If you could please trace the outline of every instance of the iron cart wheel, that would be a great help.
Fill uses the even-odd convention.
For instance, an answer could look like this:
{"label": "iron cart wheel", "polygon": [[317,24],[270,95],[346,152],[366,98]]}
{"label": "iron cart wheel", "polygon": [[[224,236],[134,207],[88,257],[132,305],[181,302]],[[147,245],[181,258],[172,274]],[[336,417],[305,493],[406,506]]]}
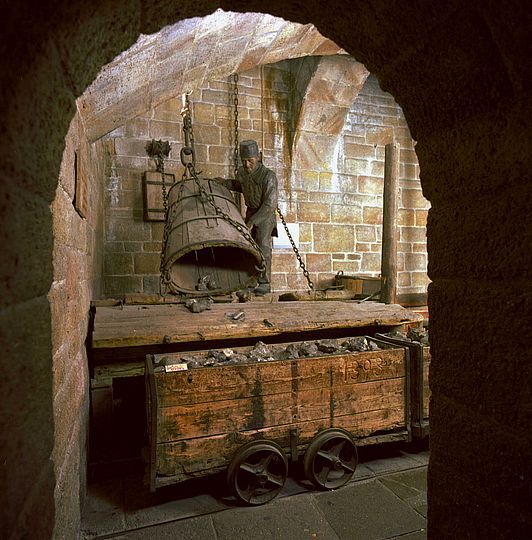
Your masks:
{"label": "iron cart wheel", "polygon": [[354,474],[358,461],[356,446],[348,432],[338,428],[332,428],[321,432],[315,437],[308,447],[304,456],[303,465],[305,477],[320,489],[333,489],[344,486]]}
{"label": "iron cart wheel", "polygon": [[285,483],[288,471],[288,461],[282,449],[272,441],[264,440],[257,440],[248,443],[238,449],[227,468],[227,479],[229,487],[238,500],[248,505],[260,505],[268,502],[277,496]]}

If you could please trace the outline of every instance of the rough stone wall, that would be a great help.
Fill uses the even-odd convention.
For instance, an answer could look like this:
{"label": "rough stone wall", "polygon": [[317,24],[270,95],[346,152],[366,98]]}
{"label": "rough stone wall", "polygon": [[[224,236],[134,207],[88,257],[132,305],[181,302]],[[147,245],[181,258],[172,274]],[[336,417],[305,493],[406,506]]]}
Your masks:
{"label": "rough stone wall", "polygon": [[[53,280],[48,296],[51,310],[54,429],[54,447],[52,455],[56,479],[55,500],[58,511],[56,517],[56,528],[66,538],[76,538],[80,516],[80,498],[86,491],[85,467],[87,455],[89,384],[86,338],[88,334],[90,300],[100,296],[102,274],[103,210],[103,185],[105,156],[102,143],[89,144],[81,121],[77,114],[72,121],[67,135],[55,198],[51,206],[54,238],[53,255]],[[75,207],[76,189],[76,183],[82,183],[87,188],[85,217],[81,216]]]}
{"label": "rough stone wall", "polygon": [[[348,107],[340,102],[338,81],[353,62],[350,58],[329,56],[322,59],[289,60],[238,74],[238,116],[239,140],[256,139],[264,155],[264,163],[276,172],[279,182],[279,205],[287,221],[299,224],[301,253],[316,287],[332,286],[336,272],[379,275],[381,260],[382,199],[384,167],[384,145],[397,140],[401,146],[399,210],[399,293],[424,292],[427,285],[425,228],[428,203],[422,196],[417,161],[407,124],[400,108],[390,95],[380,89],[375,77],[368,79],[358,97],[355,90],[344,98]],[[105,218],[105,296],[116,297],[135,292],[157,293],[163,223],[145,222],[143,216],[142,173],[147,170],[155,170],[155,163],[146,155],[145,146],[151,138],[169,140],[172,150],[164,170],[179,179],[184,171],[179,159],[182,138],[181,98],[174,98],[130,120],[106,136],[109,155]],[[191,101],[197,168],[206,177],[233,177],[234,126],[233,88],[231,81],[213,79],[191,94]],[[272,278],[274,290],[306,289],[306,282],[291,248],[276,248],[273,253]],[[300,88],[301,67],[309,63],[316,78],[315,85],[311,76],[305,77],[305,88]],[[325,162],[316,159],[316,147],[323,149],[326,139],[331,153]],[[361,87],[367,74],[361,65],[354,65]],[[293,147],[292,129],[298,129],[297,146]],[[306,92],[312,93],[305,103]]]}
{"label": "rough stone wall", "polygon": [[[268,3],[268,12],[294,21],[311,22],[379,76],[383,89],[391,93],[402,107],[415,140],[424,195],[431,201],[428,224],[432,356],[431,457],[429,468],[429,538],[527,538],[532,527],[529,507],[530,493],[530,335],[528,322],[532,317],[530,191],[529,151],[531,114],[530,101],[530,8],[525,0],[424,3],[346,2],[331,0],[326,11],[320,1]],[[51,203],[55,196],[66,135],[75,110],[74,103],[102,67],[134,42],[140,33],[149,34],[177,20],[211,13],[220,3],[200,1],[134,3],[103,0],[99,2],[13,3],[3,6],[0,84],[1,143],[0,232],[2,242],[0,311],[3,369],[0,442],[2,454],[0,509],[1,536],[7,538],[64,538],[55,502],[56,481],[52,457],[54,432],[51,312],[47,295],[53,281]],[[264,11],[264,2],[232,0],[223,3],[224,9]]]}

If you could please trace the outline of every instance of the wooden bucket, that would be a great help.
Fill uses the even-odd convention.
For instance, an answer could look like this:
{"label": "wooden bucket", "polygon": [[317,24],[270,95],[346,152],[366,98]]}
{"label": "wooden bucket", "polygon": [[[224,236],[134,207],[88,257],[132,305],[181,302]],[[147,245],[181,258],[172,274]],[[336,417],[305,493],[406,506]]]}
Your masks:
{"label": "wooden bucket", "polygon": [[[175,294],[185,294],[193,296],[205,296],[227,294],[243,288],[256,286],[262,262],[261,250],[245,238],[243,233],[250,234],[242,216],[235,203],[229,190],[215,181],[203,178],[192,178],[175,183],[170,189],[168,195],[168,223],[166,224],[167,238],[164,248],[163,281],[169,291]],[[229,218],[219,215],[211,201]]]}

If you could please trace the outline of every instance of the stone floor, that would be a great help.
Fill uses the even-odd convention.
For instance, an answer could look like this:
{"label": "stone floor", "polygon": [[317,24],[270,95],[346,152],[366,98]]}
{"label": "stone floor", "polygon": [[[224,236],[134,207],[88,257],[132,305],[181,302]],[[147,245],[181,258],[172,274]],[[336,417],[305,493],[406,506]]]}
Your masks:
{"label": "stone floor", "polygon": [[167,487],[152,493],[143,485],[142,470],[138,461],[90,470],[88,495],[82,522],[82,538],[86,540],[110,538],[126,540],[213,540],[266,539],[379,540],[400,538],[406,540],[420,540],[426,538],[426,475],[429,456],[428,444],[415,446],[404,443],[390,443],[377,446],[360,448],[359,464],[352,479],[344,487],[331,491],[315,491],[305,480],[298,480],[299,465],[293,467],[280,495],[265,505],[253,507],[240,507],[226,489],[224,475],[218,474]]}

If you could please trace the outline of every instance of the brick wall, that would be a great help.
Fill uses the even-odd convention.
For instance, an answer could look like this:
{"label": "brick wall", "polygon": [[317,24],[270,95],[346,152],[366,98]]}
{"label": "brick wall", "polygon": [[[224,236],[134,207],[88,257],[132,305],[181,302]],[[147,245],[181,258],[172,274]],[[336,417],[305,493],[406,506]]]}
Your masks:
{"label": "brick wall", "polygon": [[[102,257],[103,185],[105,156],[102,141],[90,146],[87,142],[82,124],[75,115],[65,140],[65,148],[55,198],[51,206],[54,238],[53,251],[53,280],[48,296],[51,311],[52,331],[54,432],[53,462],[56,481],[55,498],[57,505],[56,526],[63,531],[69,531],[64,537],[76,538],[80,511],[80,495],[85,493],[86,448],[88,421],[88,365],[85,344],[88,329],[90,300],[99,296],[101,291]],[[76,192],[79,200],[80,189],[76,190],[76,181],[85,185],[84,200],[86,204],[83,218],[74,207]]]}
{"label": "brick wall", "polygon": [[[379,275],[380,267],[384,145],[395,140],[401,144],[399,214],[399,293],[422,292],[427,287],[425,228],[428,204],[422,196],[414,147],[403,113],[391,96],[379,88],[376,78],[370,76],[349,111],[337,142],[333,164],[304,159],[305,167],[295,170],[292,165],[303,160],[293,153],[305,151],[293,146],[294,132],[298,125],[312,125],[318,121],[307,116],[319,114],[319,109],[307,108],[298,119],[302,90],[296,75],[310,78],[316,62],[291,60],[239,74],[238,89],[239,140],[250,138],[257,140],[263,151],[265,164],[276,172],[279,182],[279,204],[287,222],[299,224],[300,251],[316,287],[331,286],[337,272]],[[143,216],[142,175],[146,170],[155,170],[155,163],[146,156],[145,145],[151,138],[168,140],[173,148],[164,169],[179,179],[183,171],[179,158],[182,139],[181,97],[168,101],[127,122],[106,137],[108,155],[105,206],[105,236],[104,291],[107,297],[118,297],[129,292],[155,293],[159,291],[158,275],[163,224],[159,222],[145,222]],[[203,176],[233,176],[234,114],[230,80],[212,80],[190,95],[195,142],[197,169]],[[305,289],[306,282],[292,249],[274,249],[272,275],[274,290]]]}

